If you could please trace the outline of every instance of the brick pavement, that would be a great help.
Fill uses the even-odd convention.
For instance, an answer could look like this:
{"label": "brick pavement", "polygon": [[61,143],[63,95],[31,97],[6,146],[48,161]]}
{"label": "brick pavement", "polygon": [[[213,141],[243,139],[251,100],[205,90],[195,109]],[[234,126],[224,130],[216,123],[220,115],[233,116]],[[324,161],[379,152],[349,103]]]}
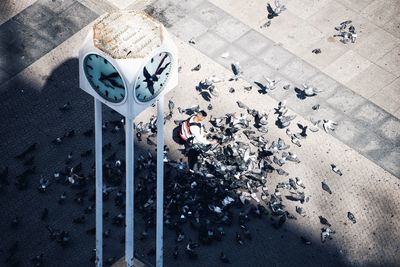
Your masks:
{"label": "brick pavement", "polygon": [[[236,227],[228,228],[225,241],[199,248],[200,257],[199,261],[188,261],[183,254],[180,260],[174,261],[170,255],[174,245],[174,231],[165,231],[166,266],[221,266],[216,259],[220,251],[224,250],[235,266],[322,266],[395,266],[399,261],[399,200],[397,192],[400,186],[399,180],[337,139],[321,131],[307,138],[302,148],[293,148],[302,160],[301,165],[290,165],[286,170],[292,175],[301,177],[307,185],[306,193],[311,195],[311,201],[305,205],[308,216],[289,223],[282,229],[277,231],[270,226],[269,219],[253,220],[248,225],[256,237],[241,248],[234,243],[233,237]],[[58,148],[50,143],[53,138],[63,133],[65,129],[76,129],[79,134],[93,125],[93,113],[92,99],[77,88],[77,53],[80,38],[85,35],[87,30],[83,29],[0,87],[0,101],[1,125],[8,125],[0,130],[3,141],[0,148],[2,165],[10,165],[11,178],[21,172],[22,166],[12,158],[26,145],[35,141],[39,143],[35,161],[38,171],[30,182],[30,189],[19,193],[12,184],[2,191],[0,209],[1,213],[0,228],[5,233],[0,242],[0,261],[6,256],[6,251],[15,240],[20,240],[20,250],[17,254],[23,266],[27,266],[30,258],[42,252],[46,254],[45,261],[48,266],[90,266],[88,259],[94,246],[94,237],[83,232],[94,225],[94,215],[88,216],[88,222],[83,226],[70,224],[71,216],[80,215],[85,206],[79,206],[70,199],[60,208],[55,199],[65,190],[72,199],[73,191],[64,185],[52,184],[48,193],[40,195],[35,188],[41,175],[50,176],[55,166],[62,166],[66,156],[71,150],[80,151],[93,147],[93,139],[80,137],[68,141]],[[182,69],[179,87],[166,98],[172,97],[177,106],[185,107],[198,102],[203,108],[208,104],[198,96],[189,99],[179,92],[191,91],[200,80],[213,74],[224,77],[231,73],[224,67],[230,62],[216,59],[222,66],[186,43],[185,37],[175,39],[179,46]],[[207,35],[223,44],[213,52],[215,57],[226,47],[237,51],[246,47],[246,42],[254,46],[239,57],[246,58],[248,67],[254,69],[252,75],[259,75],[260,67],[274,70],[268,63],[254,57],[275,42],[266,40],[265,48],[238,36],[223,37],[224,32],[216,28],[211,31],[194,16],[182,18],[181,10],[188,12],[196,6],[192,2],[182,1],[176,6],[167,6],[166,18],[173,27],[182,20],[194,22],[192,32],[200,36]],[[212,100],[215,116],[237,109],[234,99],[239,98],[253,107],[270,111],[277,103],[278,96],[289,97],[288,92],[281,90],[261,97],[254,89],[249,93],[243,93],[241,88],[248,84],[245,80],[234,83],[225,83],[218,86],[225,96],[230,86],[235,86],[236,92],[232,98],[217,98]],[[391,118],[386,119],[375,139],[359,139],[365,151],[380,150],[379,161],[391,156],[380,149],[382,137],[395,139],[399,131],[393,130],[398,120]],[[105,257],[122,257],[123,247],[119,242],[124,230],[112,227],[107,220],[104,229],[111,228],[113,236],[105,241]],[[64,249],[50,240],[44,228],[45,224],[71,231],[72,245]],[[324,215],[332,222],[337,233],[332,241],[324,244],[320,244],[318,215]],[[372,104],[362,100],[363,107],[356,115],[363,124],[373,114],[378,118],[387,115]],[[152,262],[153,257],[145,255],[154,244],[153,236],[146,242],[137,241],[138,253]],[[268,138],[285,137],[284,132],[274,127],[274,116],[270,112]],[[243,35],[253,39],[259,36],[232,18],[224,17],[225,24],[242,25]],[[327,89],[341,85],[320,72],[312,77],[323,85],[327,80],[331,86]],[[329,197],[320,188],[321,177],[326,177],[335,194]],[[123,137],[122,133],[114,134],[106,131],[104,142],[113,142],[114,146]],[[72,110],[65,114],[59,113],[58,108],[74,95]],[[328,165],[334,162],[345,172],[342,178],[334,175]],[[301,110],[311,102],[298,102],[298,121],[308,123]],[[50,209],[49,221],[41,222],[38,216],[44,206]],[[13,231],[10,227],[10,221],[16,215],[21,216],[21,225]],[[358,222],[351,226],[344,215],[350,210],[355,214]],[[306,235],[314,242],[310,247],[301,245],[299,235]],[[334,109],[325,107],[320,110],[323,114],[345,116]],[[357,134],[350,120],[345,126],[346,136]],[[270,188],[283,179],[278,176],[271,176],[269,182]],[[105,208],[114,215],[119,212],[112,208],[112,202],[105,202]],[[188,70],[200,62],[203,66],[200,72],[195,73]],[[105,119],[114,119],[118,117],[106,110]],[[90,171],[91,160],[84,163],[85,174]],[[142,226],[141,218],[137,216],[137,232]],[[155,110],[150,110],[138,119],[143,120]],[[169,136],[166,141],[172,148],[176,147]],[[293,212],[293,204],[286,201],[289,210]],[[169,132],[174,125],[167,123],[166,127]],[[197,239],[188,228],[187,235]],[[225,38],[232,38],[233,45],[227,42]],[[342,95],[331,98],[338,101]],[[179,157],[179,153],[170,153],[175,157]],[[118,155],[123,156],[123,151],[119,149]],[[392,157],[398,153],[394,148]],[[336,94],[334,89],[329,94]],[[297,69],[295,63],[291,68]]]}

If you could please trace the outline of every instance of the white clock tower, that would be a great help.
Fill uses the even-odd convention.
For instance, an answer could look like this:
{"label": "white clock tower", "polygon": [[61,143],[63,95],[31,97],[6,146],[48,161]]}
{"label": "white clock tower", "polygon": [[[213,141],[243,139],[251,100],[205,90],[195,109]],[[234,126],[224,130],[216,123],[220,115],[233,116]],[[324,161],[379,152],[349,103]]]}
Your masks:
{"label": "white clock tower", "polygon": [[125,116],[126,128],[126,229],[125,258],[127,266],[133,266],[134,258],[134,148],[133,119],[148,107],[157,101],[157,197],[156,266],[163,266],[163,259],[163,149],[164,145],[163,124],[163,105],[164,95],[178,85],[178,55],[177,48],[164,26],[143,12],[131,11],[121,11],[114,13],[108,13],[98,18],[84,41],[79,52],[79,78],[80,88],[94,97],[95,102],[96,168],[96,266],[102,266],[102,145],[102,124],[101,103],[105,104],[116,111]]}

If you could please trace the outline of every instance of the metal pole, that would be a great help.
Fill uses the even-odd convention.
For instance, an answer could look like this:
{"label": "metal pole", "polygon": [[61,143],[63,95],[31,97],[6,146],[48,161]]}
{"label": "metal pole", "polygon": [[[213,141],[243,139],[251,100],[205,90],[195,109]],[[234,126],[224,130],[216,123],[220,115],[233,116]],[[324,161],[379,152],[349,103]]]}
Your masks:
{"label": "metal pole", "polygon": [[157,201],[156,210],[157,208],[156,217],[156,267],[163,267],[163,202],[164,194],[163,189],[164,183],[164,164],[163,160],[164,144],[164,119],[163,112],[164,100],[163,96],[158,99],[157,104],[157,189]]}
{"label": "metal pole", "polygon": [[134,263],[134,144],[133,123],[133,119],[125,117],[126,125],[125,129],[126,129],[126,186],[126,234],[125,238],[126,242],[125,247],[125,259],[127,267],[132,267]]}
{"label": "metal pole", "polygon": [[95,194],[96,202],[96,267],[102,267],[103,259],[102,260],[103,234],[103,219],[102,215],[103,207],[102,191],[103,187],[102,160],[102,108],[101,103],[98,99],[94,98],[95,114],[95,161],[96,183],[96,196]]}

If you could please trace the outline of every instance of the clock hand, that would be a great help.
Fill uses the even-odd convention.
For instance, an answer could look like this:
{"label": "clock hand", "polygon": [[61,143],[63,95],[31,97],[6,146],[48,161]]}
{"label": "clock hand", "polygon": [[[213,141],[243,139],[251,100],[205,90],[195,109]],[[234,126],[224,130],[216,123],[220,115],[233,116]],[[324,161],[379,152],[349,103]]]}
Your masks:
{"label": "clock hand", "polygon": [[164,56],[160,62],[155,73],[155,75],[158,75],[162,73],[160,72],[159,72],[161,67],[164,62],[165,58],[166,60],[167,55],[168,54],[164,55]]}
{"label": "clock hand", "polygon": [[144,67],[143,72],[144,77],[145,75],[146,81],[148,80],[151,80],[152,76],[148,71],[146,67]]}
{"label": "clock hand", "polygon": [[112,79],[113,80],[108,80],[111,84],[112,86],[117,87],[124,89],[124,86],[120,84],[114,80]]}
{"label": "clock hand", "polygon": [[163,74],[161,73],[165,71],[164,70],[172,63],[170,62],[168,63],[163,67],[158,70],[160,71],[156,71],[158,72],[155,74],[160,75]]}

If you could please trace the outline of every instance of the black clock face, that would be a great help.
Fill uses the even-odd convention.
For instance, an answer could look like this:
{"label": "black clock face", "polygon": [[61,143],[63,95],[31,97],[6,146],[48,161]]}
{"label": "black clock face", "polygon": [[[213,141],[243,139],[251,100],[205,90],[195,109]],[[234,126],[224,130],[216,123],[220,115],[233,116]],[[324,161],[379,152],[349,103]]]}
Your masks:
{"label": "black clock face", "polygon": [[137,79],[135,86],[135,95],[138,101],[147,102],[155,98],[164,88],[168,80],[170,73],[172,65],[172,59],[170,54],[166,52],[162,52],[151,58],[149,62],[145,65]]}
{"label": "black clock face", "polygon": [[110,102],[116,103],[120,103],[125,99],[126,91],[123,81],[122,77],[113,65],[108,61],[104,58],[99,55],[95,54],[90,54],[85,57],[83,65],[84,71],[87,79],[92,87],[101,97]]}

